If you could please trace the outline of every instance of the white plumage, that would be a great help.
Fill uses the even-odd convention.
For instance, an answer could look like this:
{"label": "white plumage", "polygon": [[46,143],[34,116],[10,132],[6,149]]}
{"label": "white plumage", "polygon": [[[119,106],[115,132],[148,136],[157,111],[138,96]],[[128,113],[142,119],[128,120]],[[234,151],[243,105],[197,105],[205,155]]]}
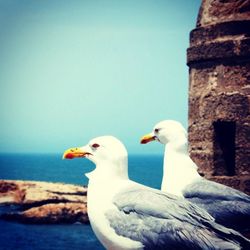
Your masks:
{"label": "white plumage", "polygon": [[165,120],[155,125],[151,133],[142,137],[141,143],[147,143],[155,140],[165,145],[164,161],[163,168],[163,174],[161,190],[186,198],[208,211],[216,220],[218,222],[226,226],[242,231],[248,231],[250,228],[250,197],[244,193],[221,184],[207,180],[200,176],[197,171],[197,166],[189,156],[188,151],[187,133],[183,126],[179,122],[171,120]]}
{"label": "white plumage", "polygon": [[237,249],[248,247],[249,243],[245,238],[235,231],[225,228],[215,223],[213,218],[203,210],[189,202],[181,198],[144,186],[132,181],[128,179],[127,160],[127,151],[121,142],[112,136],[103,136],[91,140],[88,145],[78,148],[72,148],[66,151],[63,158],[85,157],[92,161],[96,164],[96,168],[91,172],[87,174],[89,179],[88,192],[88,213],[91,225],[97,237],[107,249],[176,249]]}

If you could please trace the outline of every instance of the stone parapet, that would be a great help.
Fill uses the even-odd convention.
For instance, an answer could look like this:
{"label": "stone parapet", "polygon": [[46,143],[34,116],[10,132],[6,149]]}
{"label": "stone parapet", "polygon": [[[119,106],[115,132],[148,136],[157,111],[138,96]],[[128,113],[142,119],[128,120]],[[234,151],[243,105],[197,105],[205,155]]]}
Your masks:
{"label": "stone parapet", "polygon": [[207,178],[215,180],[249,193],[250,171],[250,59],[250,0],[241,1],[219,0],[203,0],[201,5],[196,28],[190,32],[190,46],[187,51],[187,63],[189,67],[189,145],[190,155],[199,167],[199,172]]}

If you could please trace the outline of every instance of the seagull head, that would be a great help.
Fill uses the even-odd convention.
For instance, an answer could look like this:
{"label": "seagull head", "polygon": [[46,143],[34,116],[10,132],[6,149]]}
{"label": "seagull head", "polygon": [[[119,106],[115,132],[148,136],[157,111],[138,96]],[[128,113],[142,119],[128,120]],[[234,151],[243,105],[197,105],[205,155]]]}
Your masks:
{"label": "seagull head", "polygon": [[180,139],[185,140],[186,140],[187,136],[186,130],[185,129],[180,122],[172,120],[165,120],[160,122],[155,125],[152,132],[143,136],[141,139],[141,144],[145,144],[155,140],[158,141],[163,144],[174,143],[180,140]]}
{"label": "seagull head", "polygon": [[86,158],[93,162],[97,167],[100,166],[113,166],[127,166],[127,151],[124,145],[116,138],[112,136],[101,136],[90,140],[88,144],[84,146],[80,147],[76,147],[70,148],[65,151],[63,155],[63,159]]}

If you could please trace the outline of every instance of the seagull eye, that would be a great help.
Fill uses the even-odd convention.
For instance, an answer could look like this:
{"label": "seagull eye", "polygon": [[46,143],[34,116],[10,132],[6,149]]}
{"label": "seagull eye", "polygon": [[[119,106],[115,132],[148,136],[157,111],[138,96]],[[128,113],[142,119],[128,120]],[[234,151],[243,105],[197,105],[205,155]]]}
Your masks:
{"label": "seagull eye", "polygon": [[154,129],[154,132],[157,133],[159,132],[159,129],[155,128],[157,129]]}
{"label": "seagull eye", "polygon": [[92,148],[96,148],[95,149],[99,147],[100,145],[96,143],[95,142],[92,146]]}

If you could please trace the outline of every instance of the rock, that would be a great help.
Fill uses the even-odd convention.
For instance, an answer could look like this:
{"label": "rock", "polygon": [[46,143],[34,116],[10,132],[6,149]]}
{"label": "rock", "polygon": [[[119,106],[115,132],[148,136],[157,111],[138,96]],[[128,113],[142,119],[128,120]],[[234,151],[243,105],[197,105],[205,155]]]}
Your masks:
{"label": "rock", "polygon": [[11,220],[15,220],[25,223],[50,224],[69,223],[74,223],[78,222],[83,223],[89,223],[87,212],[87,208],[86,204],[80,203],[72,203],[70,202],[68,203],[48,204],[28,209],[21,212],[7,213],[0,216],[4,219]]}
{"label": "rock", "polygon": [[0,218],[11,220],[15,220],[26,223],[44,223],[48,224],[61,223],[77,223],[75,222],[85,223],[89,223],[87,212],[87,188],[75,185],[59,183],[55,183],[32,181],[22,181],[0,180],[0,204],[5,205],[18,205],[19,207],[18,211],[10,212],[2,214]]}

